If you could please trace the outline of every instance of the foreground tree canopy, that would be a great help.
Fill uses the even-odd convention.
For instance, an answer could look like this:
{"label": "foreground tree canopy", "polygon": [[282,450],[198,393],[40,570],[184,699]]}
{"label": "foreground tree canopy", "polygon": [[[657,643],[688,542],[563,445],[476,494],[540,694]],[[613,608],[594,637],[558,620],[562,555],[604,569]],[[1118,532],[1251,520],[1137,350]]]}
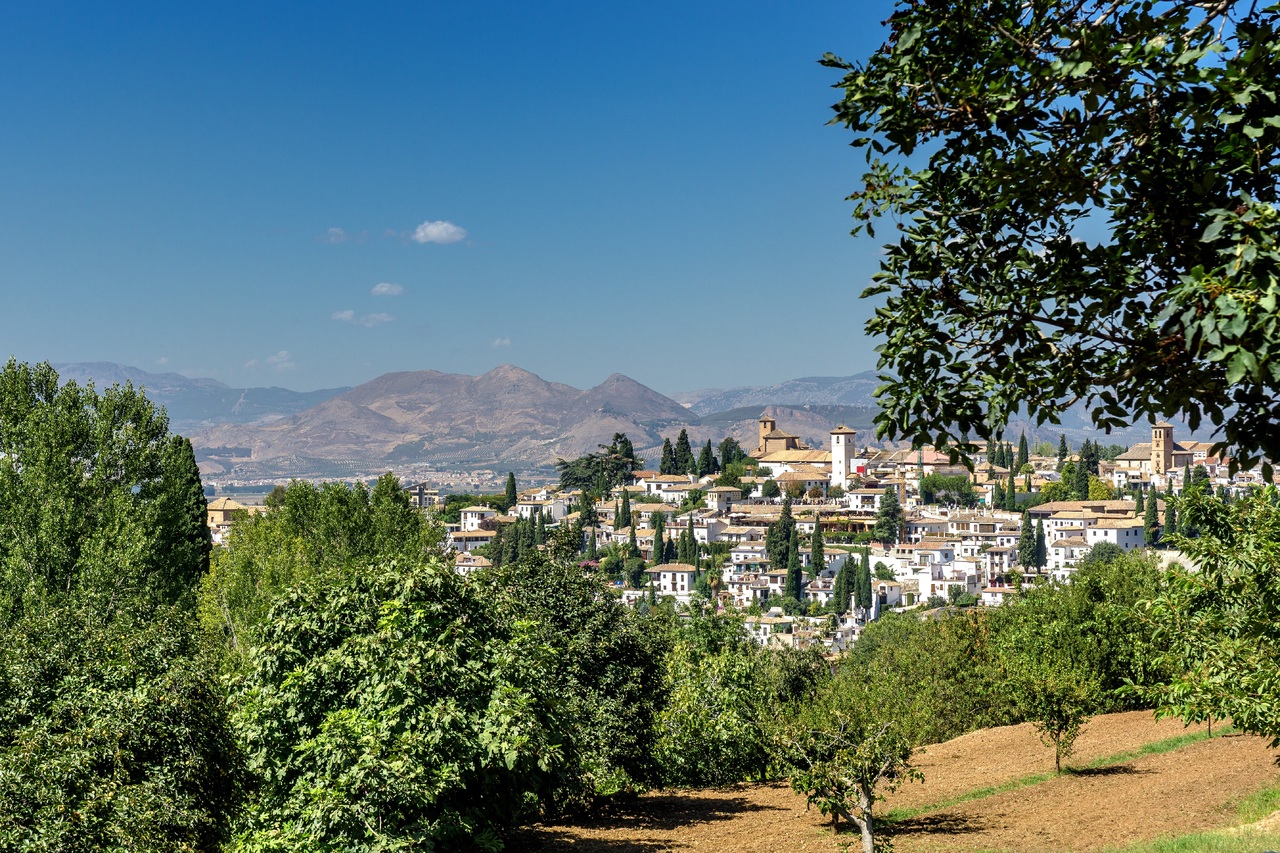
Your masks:
{"label": "foreground tree canopy", "polygon": [[866,328],[884,339],[879,366],[891,374],[880,393],[879,434],[966,448],[965,437],[994,435],[1021,406],[1042,425],[1075,401],[1088,401],[1099,428],[1127,425],[1136,417],[1185,416],[1193,429],[1206,419],[1222,429],[1222,441],[1243,465],[1280,454],[1280,346],[1276,187],[1280,113],[1276,100],[1280,45],[1275,32],[1280,6],[1252,0],[1127,0],[900,0],[886,45],[863,63],[827,56],[823,63],[845,71],[835,122],[845,124],[868,155],[863,187],[853,194],[858,231],[889,215],[902,231],[865,296],[888,295]]}

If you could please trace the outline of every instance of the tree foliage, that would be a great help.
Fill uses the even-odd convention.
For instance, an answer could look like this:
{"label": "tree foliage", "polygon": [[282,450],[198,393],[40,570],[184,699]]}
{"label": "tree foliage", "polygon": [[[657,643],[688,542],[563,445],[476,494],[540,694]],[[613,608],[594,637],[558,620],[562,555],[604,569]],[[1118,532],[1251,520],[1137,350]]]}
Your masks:
{"label": "tree foliage", "polygon": [[883,436],[967,446],[966,435],[991,435],[1021,411],[1043,425],[1076,400],[1088,401],[1097,426],[1127,426],[1135,416],[1185,417],[1193,430],[1203,419],[1223,428],[1224,441],[1240,464],[1280,455],[1277,305],[1277,154],[1280,149],[1280,40],[1275,33],[1280,7],[1248,0],[1147,2],[1142,0],[902,2],[891,16],[888,43],[864,62],[846,62],[828,53],[823,63],[844,72],[834,121],[848,127],[869,161],[862,185],[853,194],[860,229],[891,215],[902,229],[865,296],[888,295],[866,328],[884,339],[879,366],[886,372],[876,430]]}

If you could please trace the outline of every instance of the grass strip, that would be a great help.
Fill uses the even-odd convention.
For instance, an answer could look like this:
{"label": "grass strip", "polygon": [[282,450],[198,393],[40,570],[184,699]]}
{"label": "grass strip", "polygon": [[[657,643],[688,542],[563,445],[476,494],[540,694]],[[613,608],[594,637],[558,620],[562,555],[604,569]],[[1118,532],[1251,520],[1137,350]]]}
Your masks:
{"label": "grass strip", "polygon": [[[995,795],[1034,786],[1057,778],[1059,774],[1050,772],[1025,776],[996,786],[974,789],[954,797],[918,807],[890,809],[880,820],[890,824]],[[1208,732],[1194,732],[1149,743],[1137,748],[1097,759],[1080,768],[1067,768],[1063,774],[1069,774],[1074,770],[1094,770],[1125,763],[1140,757],[1171,752],[1210,738]],[[1225,727],[1211,736],[1218,737],[1234,731],[1229,727]]]}

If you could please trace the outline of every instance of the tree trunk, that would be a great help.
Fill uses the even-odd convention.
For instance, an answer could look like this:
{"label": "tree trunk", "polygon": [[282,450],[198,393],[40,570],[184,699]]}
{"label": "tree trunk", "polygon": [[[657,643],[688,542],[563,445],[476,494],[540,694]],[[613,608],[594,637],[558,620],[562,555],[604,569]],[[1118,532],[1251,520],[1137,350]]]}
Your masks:
{"label": "tree trunk", "polygon": [[858,806],[859,816],[858,825],[861,831],[863,853],[874,853],[874,832],[872,810],[874,801],[870,790],[864,785],[860,785],[858,791]]}

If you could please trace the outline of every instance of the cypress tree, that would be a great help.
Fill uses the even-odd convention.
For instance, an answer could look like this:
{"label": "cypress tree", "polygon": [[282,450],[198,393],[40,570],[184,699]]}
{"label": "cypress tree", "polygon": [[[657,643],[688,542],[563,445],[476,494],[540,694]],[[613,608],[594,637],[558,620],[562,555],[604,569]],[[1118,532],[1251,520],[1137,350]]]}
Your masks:
{"label": "cypress tree", "polygon": [[814,532],[811,538],[811,562],[813,575],[817,576],[826,567],[824,548],[824,540],[820,523],[816,524]]}
{"label": "cypress tree", "polygon": [[535,533],[535,545],[545,545],[545,538],[546,531],[545,524],[545,514],[540,510],[537,514]]}
{"label": "cypress tree", "polygon": [[190,595],[194,584],[208,572],[212,541],[207,515],[207,503],[191,443],[185,437],[174,435],[167,439],[161,451],[160,462],[161,469],[160,492],[156,498],[157,529],[163,533],[157,538],[153,555],[157,581],[165,588],[170,600],[180,600]]}
{"label": "cypress tree", "polygon": [[710,440],[708,440],[702,449],[697,460],[696,471],[697,475],[701,477],[716,473],[718,468]]}
{"label": "cypress tree", "polygon": [[1057,471],[1061,471],[1064,463],[1070,454],[1068,445],[1064,434],[1060,434],[1060,440],[1057,457]]}
{"label": "cypress tree", "polygon": [[617,515],[616,527],[620,528],[633,526],[632,515],[630,500],[628,491],[624,490],[622,496],[621,503],[621,507]]}
{"label": "cypress tree", "polygon": [[1180,493],[1181,494],[1186,494],[1190,486],[1191,480],[1191,467],[1189,463],[1184,466],[1184,469]]}
{"label": "cypress tree", "polygon": [[661,454],[661,458],[659,470],[660,474],[668,475],[677,473],[673,448],[669,438],[664,438]]}
{"label": "cypress tree", "polygon": [[635,528],[631,527],[629,530],[628,541],[628,560],[639,556],[640,552],[636,540]]}
{"label": "cypress tree", "polygon": [[876,519],[873,529],[873,534],[876,539],[887,546],[891,546],[897,543],[901,534],[903,518],[902,510],[898,500],[896,490],[892,487],[886,487],[884,494],[879,503]]}
{"label": "cypress tree", "polygon": [[674,473],[683,474],[696,472],[696,460],[692,452],[690,441],[686,429],[682,428],[676,442],[674,450],[674,463],[675,469]]}
{"label": "cypress tree", "polygon": [[1072,486],[1072,490],[1075,495],[1077,500],[1088,500],[1089,496],[1089,481],[1090,476],[1086,459],[1083,456],[1075,469]]}
{"label": "cypress tree", "polygon": [[665,564],[665,513],[661,512],[655,512],[652,517],[653,518],[652,525],[654,533],[654,545],[652,551],[652,556],[654,565]]}
{"label": "cypress tree", "polygon": [[1157,494],[1154,490],[1146,505],[1144,521],[1145,544],[1153,547],[1159,544],[1160,538],[1160,527],[1158,515],[1158,503]]}
{"label": "cypress tree", "polygon": [[845,559],[838,571],[833,588],[833,601],[836,614],[843,614],[848,612],[851,600],[850,575],[850,567],[851,559]]}
{"label": "cypress tree", "polygon": [[1005,497],[1006,502],[1005,506],[1005,510],[1018,511],[1018,502],[1016,496],[1016,489],[1015,472],[1011,467],[1009,471]]}
{"label": "cypress tree", "polygon": [[867,611],[871,610],[873,589],[872,584],[869,554],[869,549],[864,548],[857,575],[858,605]]}
{"label": "cypress tree", "polygon": [[1163,532],[1166,534],[1178,531],[1178,515],[1171,492],[1166,498],[1166,506]]}
{"label": "cypress tree", "polygon": [[799,556],[798,535],[793,526],[788,552],[786,595],[800,601],[803,589],[803,579],[801,565]]}
{"label": "cypress tree", "polygon": [[1036,525],[1035,544],[1035,559],[1037,568],[1044,568],[1047,564],[1047,545],[1043,523],[1043,519],[1037,519]]}
{"label": "cypress tree", "polygon": [[499,567],[503,564],[504,549],[503,536],[503,529],[500,525],[495,532],[495,536],[490,543],[490,559],[494,566]]}
{"label": "cypress tree", "polygon": [[1036,545],[1035,532],[1032,525],[1030,513],[1028,512],[1023,514],[1018,544],[1018,555],[1020,564],[1027,569],[1034,568],[1036,557]]}
{"label": "cypress tree", "polygon": [[1135,516],[1145,512],[1144,493],[1140,486],[1136,489],[1135,506]]}
{"label": "cypress tree", "polygon": [[588,560],[598,560],[598,545],[596,532],[593,530],[591,534],[586,555]]}
{"label": "cypress tree", "polygon": [[1027,438],[1024,431],[1020,437],[1017,454],[1014,467],[1020,472],[1022,467],[1029,463],[1029,448]]}
{"label": "cypress tree", "polygon": [[518,503],[518,495],[516,481],[513,472],[509,472],[508,477],[506,482],[504,500],[506,505],[503,512],[508,511]]}
{"label": "cypress tree", "polygon": [[992,507],[1001,509],[1005,508],[1006,501],[1005,496],[1005,490],[1002,482],[998,478],[994,483],[992,501]]}

